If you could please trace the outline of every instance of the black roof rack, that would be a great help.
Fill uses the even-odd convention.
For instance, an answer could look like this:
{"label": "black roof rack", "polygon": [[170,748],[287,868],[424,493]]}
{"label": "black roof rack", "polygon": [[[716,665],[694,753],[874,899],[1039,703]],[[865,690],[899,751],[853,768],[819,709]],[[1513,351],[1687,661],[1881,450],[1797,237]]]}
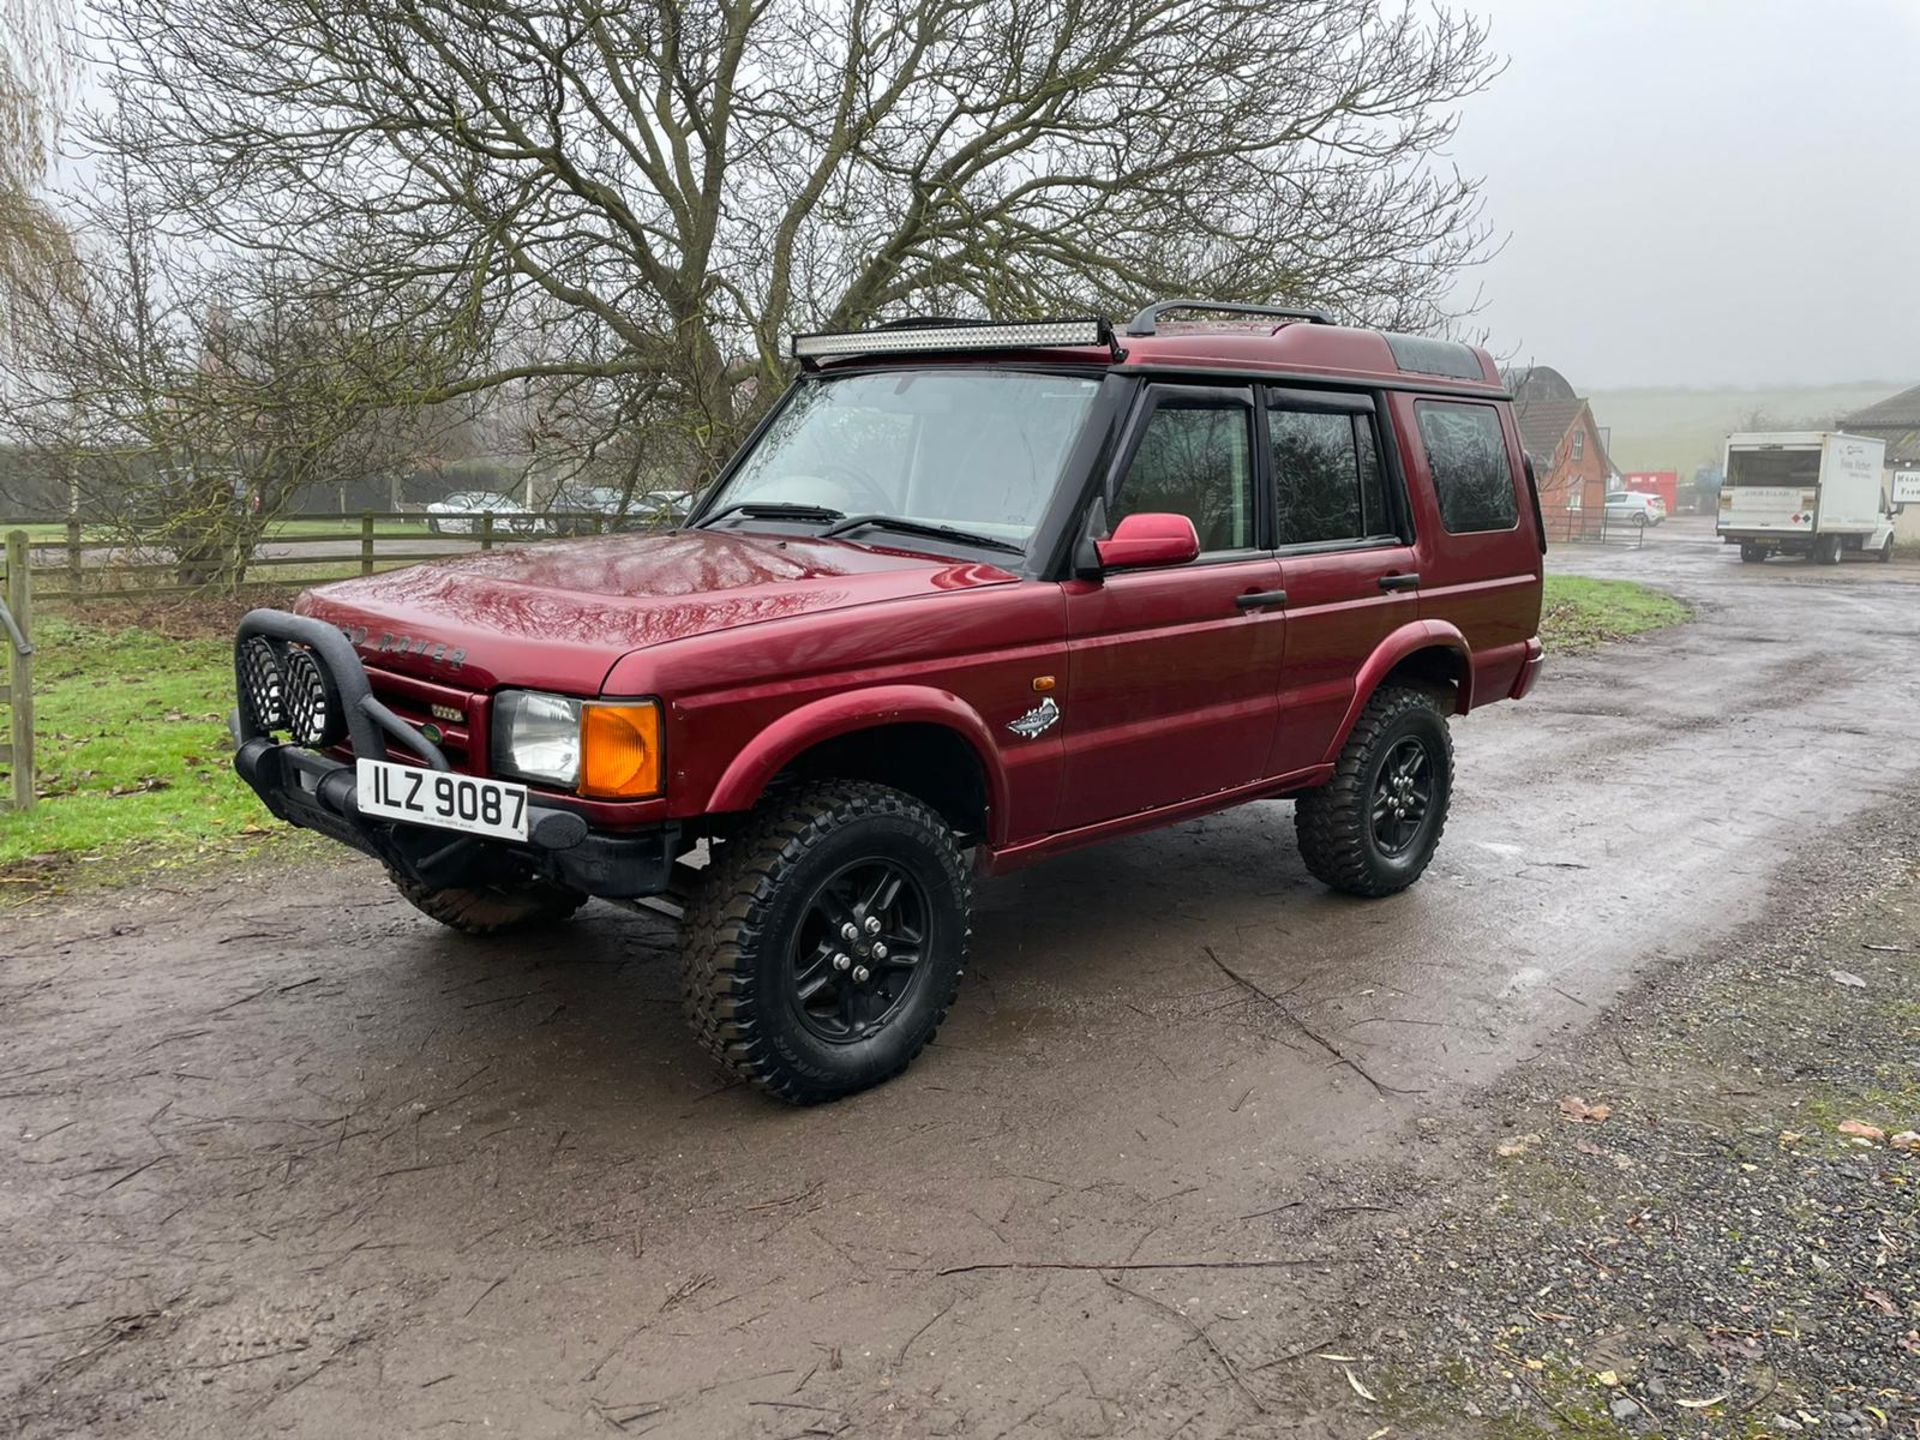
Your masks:
{"label": "black roof rack", "polygon": [[1251,315],[1305,323],[1329,325],[1335,323],[1328,313],[1321,310],[1193,299],[1176,299],[1153,303],[1139,311],[1127,327],[1125,335],[1140,337],[1156,335],[1160,317],[1172,312],[1193,311]]}

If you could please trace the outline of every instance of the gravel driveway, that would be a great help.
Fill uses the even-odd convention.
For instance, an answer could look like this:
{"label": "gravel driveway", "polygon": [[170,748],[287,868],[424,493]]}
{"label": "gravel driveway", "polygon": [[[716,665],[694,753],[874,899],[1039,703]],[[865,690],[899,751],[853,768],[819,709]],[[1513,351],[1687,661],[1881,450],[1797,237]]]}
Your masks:
{"label": "gravel driveway", "polygon": [[844,1104],[795,1112],[723,1084],[681,1029],[672,926],[598,905],[551,937],[473,943],[445,933],[398,903],[370,863],[286,866],[7,920],[0,942],[1,1091],[10,1107],[0,1142],[0,1414],[23,1435],[380,1434],[903,1436],[1366,1434],[1303,1373],[1354,1280],[1350,1177],[1468,1114],[1477,1096],[1585,1028],[1625,990],[1753,922],[1862,816],[1918,782],[1913,567],[1748,565],[1677,520],[1636,551],[1557,551],[1556,566],[1663,583],[1699,609],[1695,625],[1551,666],[1535,697],[1457,723],[1456,816],[1429,876],[1409,894],[1369,905],[1326,894],[1301,870],[1286,803],[1264,804],[1065,859],[982,887],[973,968],[941,1040],[902,1080]]}

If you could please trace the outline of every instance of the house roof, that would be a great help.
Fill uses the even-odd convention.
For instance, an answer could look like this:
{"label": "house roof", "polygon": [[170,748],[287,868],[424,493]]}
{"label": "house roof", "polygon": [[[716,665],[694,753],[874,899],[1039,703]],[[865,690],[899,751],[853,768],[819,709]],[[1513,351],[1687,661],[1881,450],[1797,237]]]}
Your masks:
{"label": "house roof", "polygon": [[1608,473],[1615,469],[1587,400],[1578,396],[1570,382],[1557,369],[1536,365],[1506,372],[1504,376],[1513,395],[1514,412],[1524,450],[1531,456],[1544,483],[1568,434],[1583,414],[1587,417],[1590,442]]}
{"label": "house roof", "polygon": [[1861,427],[1884,429],[1920,429],[1920,386],[1915,386],[1844,418],[1841,422],[1843,428],[1851,430]]}
{"label": "house roof", "polygon": [[1564,437],[1586,408],[1585,400],[1571,398],[1548,400],[1516,400],[1514,410],[1524,449],[1535,458],[1536,466],[1543,470],[1550,468]]}
{"label": "house roof", "polygon": [[1572,384],[1558,371],[1546,366],[1534,365],[1505,372],[1503,377],[1517,402],[1527,403],[1574,400],[1578,398]]}
{"label": "house roof", "polygon": [[1884,439],[1888,444],[1888,460],[1903,462],[1920,460],[1920,386],[1915,386],[1843,418],[1839,423],[1843,430]]}

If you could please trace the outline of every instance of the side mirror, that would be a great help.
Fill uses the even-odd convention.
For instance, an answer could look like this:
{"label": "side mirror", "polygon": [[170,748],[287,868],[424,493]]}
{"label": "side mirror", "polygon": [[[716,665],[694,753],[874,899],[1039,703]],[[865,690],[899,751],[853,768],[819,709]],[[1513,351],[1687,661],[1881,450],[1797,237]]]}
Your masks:
{"label": "side mirror", "polygon": [[1110,538],[1096,541],[1094,547],[1102,568],[1111,569],[1185,564],[1194,560],[1201,554],[1198,535],[1192,520],[1184,515],[1165,513],[1139,513],[1123,517]]}

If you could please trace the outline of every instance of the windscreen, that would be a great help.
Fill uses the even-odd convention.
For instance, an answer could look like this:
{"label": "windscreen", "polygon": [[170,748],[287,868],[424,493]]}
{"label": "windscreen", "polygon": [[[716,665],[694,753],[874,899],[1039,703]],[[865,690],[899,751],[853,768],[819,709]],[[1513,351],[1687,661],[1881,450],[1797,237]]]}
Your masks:
{"label": "windscreen", "polygon": [[1090,410],[1099,381],[1089,377],[952,369],[926,369],[830,378],[805,383],[796,390],[712,504],[721,507],[745,502],[802,504],[823,507],[849,515],[874,513],[924,523],[958,527],[1024,546],[1038,523],[1060,479],[1066,457]]}
{"label": "windscreen", "polygon": [[1734,450],[1729,453],[1725,484],[1732,487],[1810,487],[1819,483],[1820,453],[1817,449],[1801,450]]}

